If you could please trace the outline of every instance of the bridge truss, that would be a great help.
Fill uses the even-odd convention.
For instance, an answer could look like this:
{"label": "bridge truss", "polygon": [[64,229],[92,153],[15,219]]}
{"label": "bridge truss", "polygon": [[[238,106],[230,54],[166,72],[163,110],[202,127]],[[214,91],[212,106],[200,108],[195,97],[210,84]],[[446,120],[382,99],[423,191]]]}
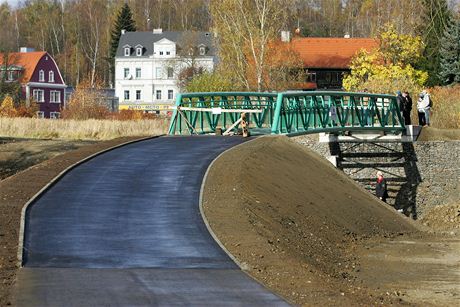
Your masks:
{"label": "bridge truss", "polygon": [[286,134],[290,135],[329,132],[363,131],[370,130],[398,133],[405,130],[404,122],[395,96],[390,95],[346,92],[314,91],[310,92],[282,92],[278,93],[234,92],[190,93],[178,94],[169,129],[169,135],[182,134],[200,134],[215,133],[217,128],[238,130],[239,126],[237,122],[241,113],[245,113],[251,130],[266,134]]}

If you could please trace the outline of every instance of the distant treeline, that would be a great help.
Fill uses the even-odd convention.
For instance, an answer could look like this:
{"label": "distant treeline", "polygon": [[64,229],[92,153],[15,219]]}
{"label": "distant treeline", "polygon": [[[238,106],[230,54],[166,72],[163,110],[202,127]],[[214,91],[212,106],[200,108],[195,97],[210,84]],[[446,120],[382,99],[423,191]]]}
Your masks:
{"label": "distant treeline", "polygon": [[[111,78],[109,58],[111,28],[121,6],[127,1],[130,5],[138,32],[159,28],[176,31],[189,30],[213,31],[213,17],[210,12],[210,3],[217,0],[63,0],[24,0],[21,6],[15,9],[4,3],[0,7],[0,51],[16,51],[22,46],[33,47],[39,50],[46,50],[55,57],[68,85],[76,85],[90,74],[95,74],[100,81],[109,86]],[[392,22],[400,33],[407,34],[420,35],[424,38],[427,56],[434,57],[449,16],[459,13],[454,6],[455,1],[439,0],[294,0],[234,0],[244,2],[274,2],[281,1],[286,7],[285,29],[293,31],[298,28],[299,36],[340,37],[348,34],[352,37],[370,37],[375,35],[384,24]]]}

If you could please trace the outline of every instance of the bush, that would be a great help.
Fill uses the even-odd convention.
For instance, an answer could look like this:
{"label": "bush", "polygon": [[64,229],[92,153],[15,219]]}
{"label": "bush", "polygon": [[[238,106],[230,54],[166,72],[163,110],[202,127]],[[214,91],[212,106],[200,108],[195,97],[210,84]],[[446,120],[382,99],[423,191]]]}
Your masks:
{"label": "bush", "polygon": [[431,126],[438,128],[451,128],[456,129],[460,128],[460,84],[455,86],[443,87],[435,87],[429,90],[433,103],[431,119]]}
{"label": "bush", "polygon": [[119,120],[123,121],[130,120],[137,120],[152,119],[156,119],[161,116],[151,113],[146,113],[142,111],[136,110],[122,110],[117,113],[115,113],[111,114],[110,118],[114,120]]}
{"label": "bush", "polygon": [[3,99],[3,101],[0,106],[0,116],[7,117],[15,117],[17,114],[17,112],[14,106],[14,102],[12,97],[8,95]]}

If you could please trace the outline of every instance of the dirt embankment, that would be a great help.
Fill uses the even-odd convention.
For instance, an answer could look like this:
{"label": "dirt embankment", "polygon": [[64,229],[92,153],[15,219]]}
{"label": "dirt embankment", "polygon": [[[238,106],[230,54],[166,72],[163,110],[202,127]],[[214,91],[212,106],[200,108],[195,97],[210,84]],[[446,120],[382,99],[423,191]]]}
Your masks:
{"label": "dirt embankment", "polygon": [[417,141],[445,141],[460,140],[460,129],[441,129],[430,127],[423,127],[417,139]]}
{"label": "dirt embankment", "polygon": [[5,306],[10,304],[10,293],[15,277],[17,269],[17,260],[18,244],[21,210],[26,202],[62,171],[71,165],[93,154],[108,148],[133,140],[139,139],[139,137],[126,137],[98,143],[81,147],[77,149],[55,157],[5,179],[0,182],[0,280],[0,306]]}
{"label": "dirt embankment", "polygon": [[59,140],[15,139],[17,138],[0,138],[0,181],[19,172],[63,153],[74,150],[87,145],[96,143],[93,141],[81,141]]}
{"label": "dirt embankment", "polygon": [[[382,273],[366,258],[368,249],[380,255],[371,248],[379,245],[380,240],[396,242],[409,236],[421,237],[422,233],[415,223],[378,200],[318,155],[284,137],[264,137],[230,150],[215,161],[207,177],[203,197],[203,208],[211,228],[230,253],[236,257],[243,269],[267,286],[296,304],[337,306],[389,304],[403,304],[408,301],[404,296],[406,292],[391,291],[383,279],[379,285],[379,276],[373,273]],[[377,278],[376,284],[366,286],[369,277]]]}

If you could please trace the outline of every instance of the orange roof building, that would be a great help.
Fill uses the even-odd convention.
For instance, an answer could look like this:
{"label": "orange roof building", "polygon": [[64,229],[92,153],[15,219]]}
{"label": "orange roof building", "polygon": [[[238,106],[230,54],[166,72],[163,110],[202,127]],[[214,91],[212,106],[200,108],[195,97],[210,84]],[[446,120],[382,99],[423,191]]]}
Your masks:
{"label": "orange roof building", "polygon": [[341,89],[344,74],[350,72],[350,64],[353,56],[363,49],[369,51],[378,47],[379,43],[378,40],[369,38],[317,38],[310,37],[306,38],[296,37],[287,43],[294,50],[298,53],[302,61],[307,72],[308,79],[306,81],[311,85],[307,89]]}
{"label": "orange roof building", "polygon": [[19,82],[21,85],[21,95],[28,103],[33,102],[38,104],[39,110],[37,114],[39,117],[54,118],[58,118],[65,102],[65,92],[66,86],[59,69],[53,58],[46,52],[42,51],[38,52],[25,48],[21,48],[21,52],[17,52],[5,54],[0,54],[0,77],[6,82]]}

